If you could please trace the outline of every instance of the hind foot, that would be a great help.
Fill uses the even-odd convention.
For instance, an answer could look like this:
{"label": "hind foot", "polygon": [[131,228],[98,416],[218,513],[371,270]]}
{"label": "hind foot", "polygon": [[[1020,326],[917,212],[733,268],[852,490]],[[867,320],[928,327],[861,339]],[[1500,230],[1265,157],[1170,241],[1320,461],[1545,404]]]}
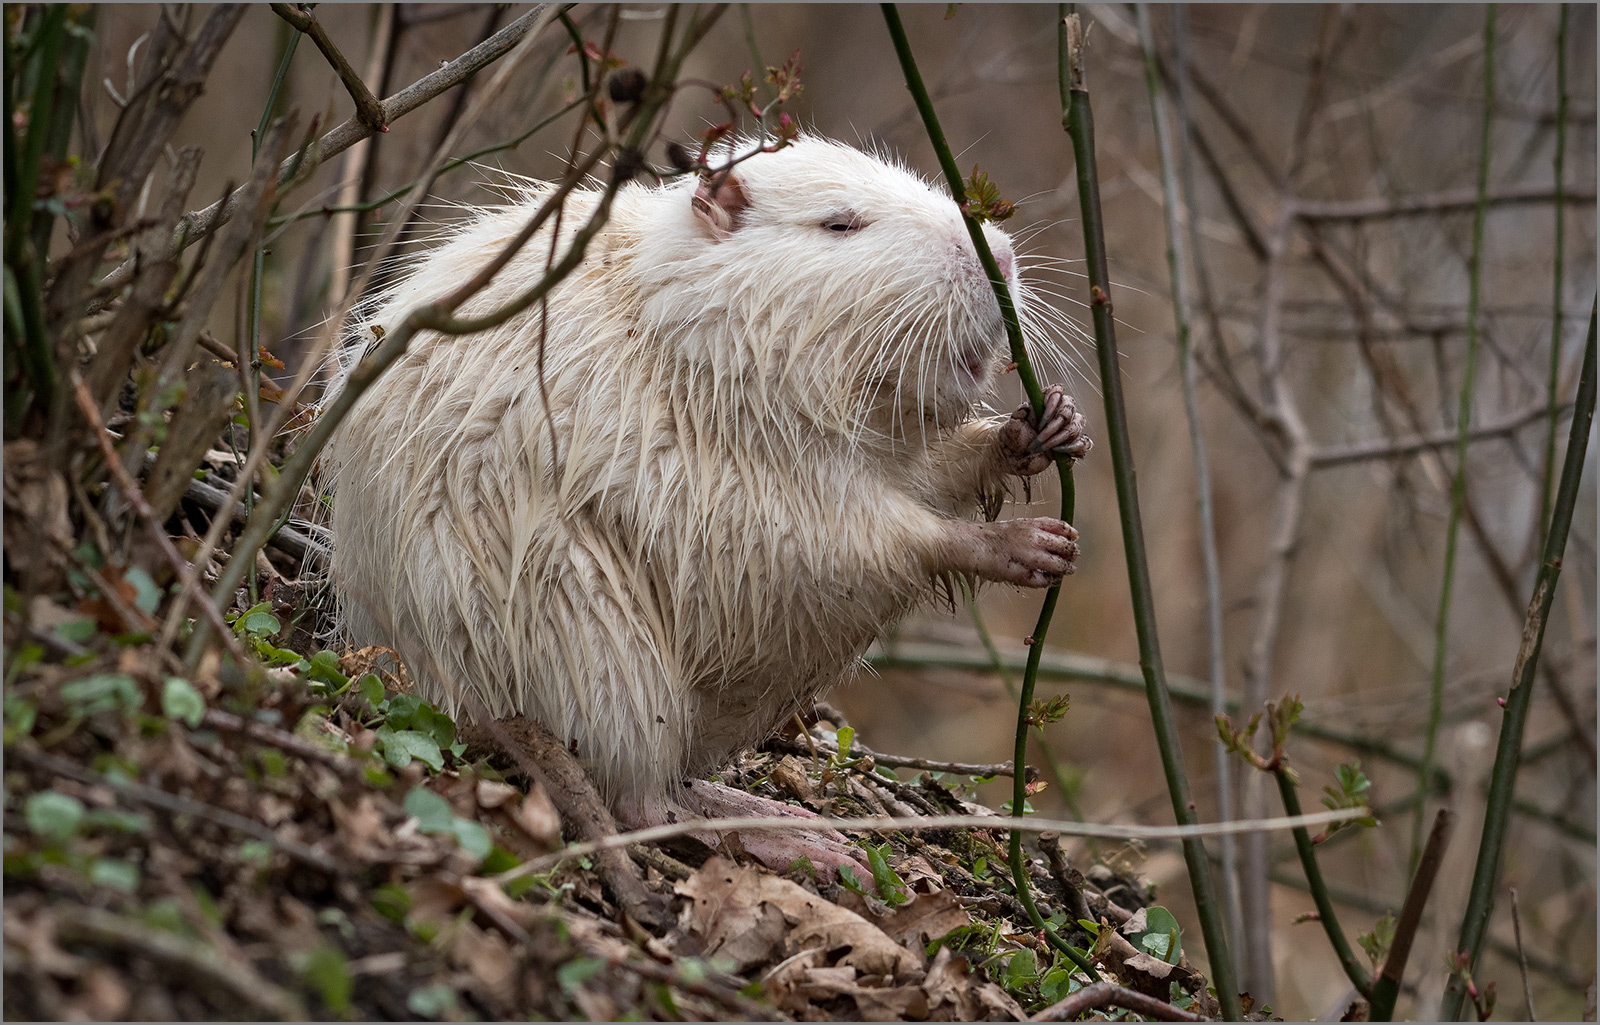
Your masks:
{"label": "hind foot", "polygon": [[[816,819],[821,817],[803,808],[764,798],[709,781],[693,780],[674,793],[674,800],[654,799],[619,803],[616,815],[634,829],[700,818],[780,818]],[[778,830],[691,831],[690,835],[713,848],[721,848],[724,836],[731,834],[743,850],[777,873],[787,872],[797,859],[808,858],[822,880],[835,880],[841,866],[849,865],[859,878],[871,878],[864,855],[836,830],[830,829]]]}
{"label": "hind foot", "polygon": [[1043,415],[1036,415],[1028,402],[1021,405],[999,429],[996,439],[996,453],[1005,471],[1019,476],[1031,476],[1044,471],[1058,458],[1083,459],[1092,447],[1092,441],[1086,434],[1087,424],[1072,398],[1058,384],[1045,388]]}

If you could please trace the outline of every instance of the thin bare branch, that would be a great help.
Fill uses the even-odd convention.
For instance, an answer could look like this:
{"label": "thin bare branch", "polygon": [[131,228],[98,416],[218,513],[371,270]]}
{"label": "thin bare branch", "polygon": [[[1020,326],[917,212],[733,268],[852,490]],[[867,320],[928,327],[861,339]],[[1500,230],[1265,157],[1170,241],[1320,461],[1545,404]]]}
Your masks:
{"label": "thin bare branch", "polygon": [[[1478,202],[1476,188],[1463,188],[1428,194],[1345,201],[1296,200],[1294,207],[1295,215],[1306,221],[1335,222],[1350,222],[1430,215],[1473,212]],[[1565,201],[1592,204],[1596,199],[1596,191],[1545,185],[1514,185],[1501,187],[1486,193],[1484,203],[1491,207],[1553,203],[1565,197]]]}
{"label": "thin bare branch", "polygon": [[369,131],[388,132],[388,125],[384,118],[386,112],[385,105],[376,99],[361,77],[330,37],[315,15],[298,4],[273,3],[269,6],[277,15],[296,29],[308,35],[318,47],[340,78],[356,107],[356,117]]}
{"label": "thin bare branch", "polygon": [[[1430,434],[1315,448],[1310,455],[1310,466],[1319,468],[1377,459],[1394,459],[1454,446],[1458,440],[1458,432],[1453,429]],[[1475,442],[1504,438],[1529,425],[1545,421],[1553,414],[1559,418],[1571,415],[1572,403],[1558,403],[1554,411],[1542,404],[1506,418],[1466,431],[1467,442]]]}
{"label": "thin bare branch", "polygon": [[[477,71],[508,53],[541,21],[549,5],[539,5],[480,44],[386,99],[382,103],[381,123],[391,125],[400,118],[470,77]],[[299,174],[306,175],[321,163],[374,133],[359,117],[353,117],[322,135],[298,166]],[[239,208],[231,198],[184,216],[174,237],[174,248],[180,250],[208,235],[234,216]],[[102,288],[116,290],[132,278],[134,263],[128,260],[102,278]],[[296,158],[290,158],[280,165],[278,176],[279,188],[287,186],[297,169]]]}
{"label": "thin bare branch", "polygon": [[1161,1021],[1194,1022],[1207,1021],[1205,1017],[1183,1010],[1157,998],[1107,982],[1100,982],[1087,985],[1028,1019],[1032,1022],[1073,1021],[1086,1012],[1111,1007],[1117,1007],[1132,1011],[1145,1017]]}

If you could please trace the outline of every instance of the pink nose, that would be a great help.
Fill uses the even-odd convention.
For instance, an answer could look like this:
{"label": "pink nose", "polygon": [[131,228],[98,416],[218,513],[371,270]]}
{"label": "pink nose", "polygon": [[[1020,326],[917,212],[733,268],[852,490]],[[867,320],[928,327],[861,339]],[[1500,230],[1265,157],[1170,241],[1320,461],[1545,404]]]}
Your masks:
{"label": "pink nose", "polygon": [[1014,264],[1014,255],[1008,247],[1001,247],[995,249],[993,254],[1002,276],[1008,280],[1013,276]]}

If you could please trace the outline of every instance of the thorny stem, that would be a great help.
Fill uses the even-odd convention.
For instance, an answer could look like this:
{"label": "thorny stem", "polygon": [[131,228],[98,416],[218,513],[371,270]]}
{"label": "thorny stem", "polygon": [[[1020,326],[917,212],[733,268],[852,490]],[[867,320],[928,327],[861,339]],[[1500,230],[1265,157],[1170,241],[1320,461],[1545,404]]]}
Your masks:
{"label": "thorny stem", "polygon": [[1560,4],[1557,37],[1557,111],[1555,128],[1554,181],[1554,238],[1551,348],[1548,393],[1551,410],[1546,440],[1541,499],[1540,525],[1549,522],[1551,491],[1555,470],[1555,449],[1558,424],[1555,401],[1559,386],[1563,322],[1564,244],[1565,211],[1564,202],[1564,172],[1566,141],[1566,115],[1568,103],[1567,80],[1567,35],[1569,8],[1566,3]]}
{"label": "thorny stem", "polygon": [[[1098,359],[1134,616],[1151,716],[1176,821],[1187,824],[1197,820],[1182,760],[1181,744],[1159,650],[1149,571],[1138,504],[1134,465],[1117,354],[1095,158],[1092,110],[1084,80],[1083,37],[1077,14],[1064,16],[1058,26],[1059,58],[1068,64],[1069,101],[1066,124],[1074,152]],[[1237,1021],[1243,1017],[1222,909],[1214,891],[1205,847],[1198,838],[1188,837],[1182,845],[1210,966],[1210,973],[1224,1017]],[[1030,652],[1030,666],[1036,661],[1037,647]]]}
{"label": "thorny stem", "polygon": [[[983,268],[992,285],[1005,325],[1013,362],[1032,409],[1043,411],[1043,394],[1027,354],[1014,303],[979,223],[965,211],[966,194],[964,184],[917,66],[895,4],[880,5],[906,81],[932,144]],[[1012,816],[1023,817],[1026,798],[1025,764],[1030,710],[1044,640],[1059,596],[1060,584],[1048,588],[1032,636],[1028,661],[1021,687],[1014,744]],[[1010,831],[1009,859],[1015,890],[1034,927],[1040,930],[1051,944],[1096,982],[1100,978],[1091,961],[1047,924],[1032,898],[1019,830]],[[1062,493],[1061,520],[1070,522],[1074,513],[1074,493],[1069,458],[1056,460]]]}
{"label": "thorny stem", "polygon": [[[1596,398],[1596,309],[1592,307],[1575,411],[1570,427],[1568,444],[1533,593],[1528,609],[1499,737],[1482,832],[1468,903],[1456,949],[1470,953],[1472,967],[1477,965],[1493,904],[1495,884],[1515,789],[1522,738],[1532,700],[1533,683],[1582,474]],[[1442,1013],[1446,1020],[1459,1020],[1465,989],[1460,977],[1452,976],[1446,987]]]}
{"label": "thorny stem", "polygon": [[1435,626],[1435,640],[1430,699],[1419,778],[1417,807],[1413,816],[1410,867],[1414,873],[1421,852],[1423,812],[1429,771],[1433,762],[1441,719],[1448,632],[1460,524],[1466,500],[1467,438],[1470,422],[1479,337],[1483,244],[1493,121],[1496,4],[1487,6],[1484,30],[1484,81],[1477,184],[1479,200],[1474,217],[1470,263],[1466,353],[1457,418],[1456,466],[1453,478],[1444,559],[1444,572]]}
{"label": "thorny stem", "polygon": [[[1373,980],[1356,955],[1338,922],[1331,897],[1319,867],[1310,834],[1303,826],[1293,829],[1294,840],[1304,873],[1323,928],[1347,977],[1359,993],[1370,998]],[[1272,769],[1286,813],[1294,817],[1302,814],[1296,784],[1291,777],[1287,764],[1280,759],[1274,759],[1279,763]]]}
{"label": "thorny stem", "polygon": [[[1196,499],[1205,586],[1212,716],[1226,712],[1226,679],[1220,574],[1208,457],[1198,406],[1196,375],[1190,341],[1190,313],[1192,308],[1188,278],[1181,259],[1182,245],[1177,215],[1179,204],[1177,170],[1171,149],[1166,102],[1159,81],[1155,44],[1148,3],[1139,3],[1136,13],[1156,137],[1162,184],[1167,261],[1173,290],[1173,315],[1184,408],[1191,441],[1197,485]],[[1220,838],[1220,864],[1230,937],[1235,945],[1242,937],[1237,856],[1232,836]],[[1219,822],[1233,818],[1232,764],[1226,747],[1218,737],[1213,744]]]}

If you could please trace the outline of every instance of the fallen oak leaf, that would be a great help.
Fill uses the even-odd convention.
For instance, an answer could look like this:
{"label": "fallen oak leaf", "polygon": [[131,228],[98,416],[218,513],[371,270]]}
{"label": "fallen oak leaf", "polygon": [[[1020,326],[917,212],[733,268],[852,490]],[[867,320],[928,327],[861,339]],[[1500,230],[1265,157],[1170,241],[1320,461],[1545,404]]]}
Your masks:
{"label": "fallen oak leaf", "polygon": [[683,916],[684,930],[705,940],[707,957],[719,953],[754,964],[779,944],[789,953],[816,947],[830,955],[844,950],[837,962],[869,975],[896,976],[919,969],[922,960],[861,916],[826,900],[788,880],[764,874],[751,867],[738,866],[720,857],[709,860],[695,875],[676,886],[679,893],[692,899]]}

